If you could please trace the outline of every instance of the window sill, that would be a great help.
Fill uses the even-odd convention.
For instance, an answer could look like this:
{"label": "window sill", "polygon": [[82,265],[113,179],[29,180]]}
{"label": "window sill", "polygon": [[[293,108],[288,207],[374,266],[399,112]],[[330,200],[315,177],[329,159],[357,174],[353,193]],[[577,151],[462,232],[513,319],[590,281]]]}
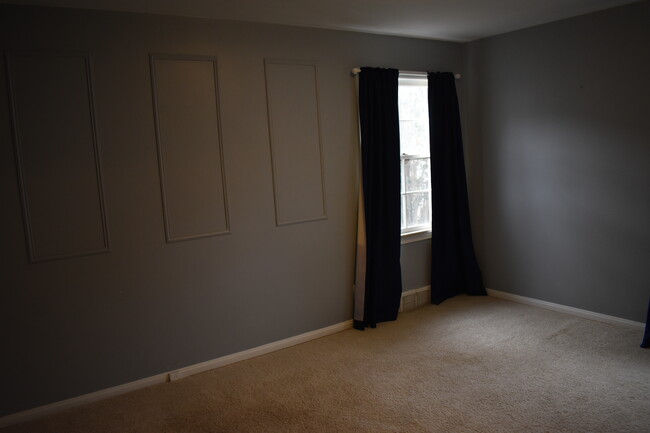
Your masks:
{"label": "window sill", "polygon": [[421,241],[431,239],[431,231],[423,231],[419,232],[404,234],[401,237],[401,243],[402,245]]}

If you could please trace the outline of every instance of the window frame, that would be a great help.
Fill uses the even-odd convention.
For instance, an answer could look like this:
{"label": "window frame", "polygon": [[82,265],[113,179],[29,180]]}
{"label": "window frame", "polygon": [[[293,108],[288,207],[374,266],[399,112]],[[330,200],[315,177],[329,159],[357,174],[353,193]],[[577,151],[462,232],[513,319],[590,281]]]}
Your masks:
{"label": "window frame", "polygon": [[[431,238],[431,222],[425,225],[413,226],[401,229],[401,234],[402,244],[409,243]],[[421,86],[427,88],[428,84],[426,74],[404,73],[400,73],[398,84],[399,87],[406,86]],[[405,203],[404,197],[409,194],[425,192],[429,192],[429,210],[430,220],[432,215],[431,202],[431,185],[429,180],[429,190],[406,192],[405,178],[402,174],[400,177],[400,211],[401,217],[405,216],[405,211],[404,207]],[[430,155],[412,155],[401,152],[401,144],[400,147],[400,172],[405,174],[405,161],[415,159],[429,159],[429,170],[431,170]],[[405,119],[400,116],[400,127],[403,121],[410,121],[419,119]],[[428,122],[428,114],[426,118]]]}

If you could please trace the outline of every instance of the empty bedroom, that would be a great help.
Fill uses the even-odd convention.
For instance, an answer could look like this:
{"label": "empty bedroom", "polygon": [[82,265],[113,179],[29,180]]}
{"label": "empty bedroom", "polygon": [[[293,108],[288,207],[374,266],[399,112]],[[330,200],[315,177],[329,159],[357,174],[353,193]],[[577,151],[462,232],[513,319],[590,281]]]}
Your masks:
{"label": "empty bedroom", "polygon": [[650,83],[650,1],[610,0],[344,0],[163,0],[0,0],[0,330],[0,433],[318,432],[650,433]]}

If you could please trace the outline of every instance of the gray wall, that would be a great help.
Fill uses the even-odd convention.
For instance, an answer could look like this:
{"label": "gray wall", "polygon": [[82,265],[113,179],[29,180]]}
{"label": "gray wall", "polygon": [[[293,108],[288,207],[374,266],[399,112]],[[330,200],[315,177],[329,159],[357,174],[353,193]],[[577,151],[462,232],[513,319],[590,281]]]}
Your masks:
{"label": "gray wall", "polygon": [[430,284],[431,280],[431,240],[427,239],[402,245],[401,254],[402,284],[404,292],[415,289],[421,288]]}
{"label": "gray wall", "polygon": [[487,286],[494,289],[638,321],[644,321],[650,288],[650,4],[647,1],[469,43],[467,67],[471,70],[470,93],[473,146],[482,148],[483,170],[484,243],[480,254]]}
{"label": "gray wall", "polygon": [[[0,328],[3,332],[0,386],[0,416],[197,363],[351,319],[356,219],[357,134],[354,82],[350,75],[351,67],[369,65],[416,70],[464,71],[464,48],[459,44],[331,31],[154,16],[2,6],[0,10],[0,51],[88,51],[93,89],[97,150],[104,192],[98,194],[87,90],[83,86],[83,56],[58,69],[78,74],[61,82],[68,90],[43,106],[62,107],[61,122],[47,125],[60,140],[29,136],[29,132],[46,126],[29,124],[42,118],[37,97],[43,92],[57,89],[57,80],[43,65],[21,64],[36,77],[18,86],[20,104],[32,98],[26,114],[19,114],[30,188],[27,199],[57,214],[57,221],[34,218],[37,262],[29,263],[12,135],[5,58],[0,66],[0,199],[2,209]],[[324,188],[327,218],[299,224],[276,226],[264,59],[307,60],[317,65]],[[183,139],[216,119],[207,95],[201,117],[189,116],[187,125],[177,120],[183,113],[172,101],[214,87],[207,62],[194,68],[173,63],[161,67],[160,80],[170,86],[176,73],[184,88],[160,92],[161,136],[177,141],[163,143],[164,152],[176,152],[179,157],[165,161],[170,226],[167,243],[163,216],[149,58],[150,53],[217,56],[221,131],[201,131],[220,143],[222,152],[188,141],[187,161],[181,159]],[[408,275],[404,290],[422,286],[428,278],[422,243],[403,246]],[[198,205],[211,197],[183,176],[201,171],[207,189],[217,195],[223,180],[228,194],[204,208]],[[205,218],[194,221],[190,209],[194,204],[219,216],[218,225]],[[60,157],[69,138],[84,159]],[[223,162],[223,176],[206,175],[203,156],[216,168]],[[48,260],[59,253],[91,251],[98,253]],[[61,173],[41,172],[49,157]],[[104,244],[101,210],[103,196],[108,252]],[[309,164],[319,164],[313,141]],[[24,90],[44,78],[43,90]],[[82,192],[64,186],[89,184]],[[90,220],[75,213],[78,208],[88,213]],[[300,219],[304,209],[291,209]],[[78,128],[86,131],[83,137],[75,135]]]}

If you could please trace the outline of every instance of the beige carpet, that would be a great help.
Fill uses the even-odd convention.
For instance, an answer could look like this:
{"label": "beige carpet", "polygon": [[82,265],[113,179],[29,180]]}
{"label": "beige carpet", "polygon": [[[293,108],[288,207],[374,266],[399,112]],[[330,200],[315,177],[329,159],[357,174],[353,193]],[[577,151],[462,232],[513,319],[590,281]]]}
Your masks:
{"label": "beige carpet", "polygon": [[437,306],[428,306],[400,315],[397,322],[382,324],[376,329],[363,332],[350,330],[261,357],[64,412],[45,419],[5,429],[1,433],[18,432],[123,432],[266,432],[518,432],[607,432],[650,433],[650,351],[638,348],[643,331],[604,324],[492,298],[460,296]]}

